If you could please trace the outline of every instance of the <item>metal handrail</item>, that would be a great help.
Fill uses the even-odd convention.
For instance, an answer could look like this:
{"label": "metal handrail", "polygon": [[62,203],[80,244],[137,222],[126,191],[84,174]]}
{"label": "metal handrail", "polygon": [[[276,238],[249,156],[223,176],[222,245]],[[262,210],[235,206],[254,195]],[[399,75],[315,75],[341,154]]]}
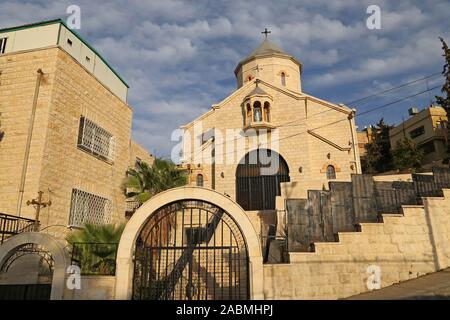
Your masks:
{"label": "metal handrail", "polygon": [[36,223],[34,219],[25,218],[7,214],[3,213],[0,213],[0,244],[3,244],[3,242],[13,236],[21,233],[26,232],[34,231],[36,227]]}

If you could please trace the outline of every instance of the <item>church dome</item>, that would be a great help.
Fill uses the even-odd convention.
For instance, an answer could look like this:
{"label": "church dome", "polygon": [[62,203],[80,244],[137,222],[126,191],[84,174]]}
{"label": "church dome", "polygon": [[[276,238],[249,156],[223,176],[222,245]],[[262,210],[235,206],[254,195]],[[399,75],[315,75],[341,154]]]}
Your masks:
{"label": "church dome", "polygon": [[[238,82],[238,87],[255,78],[258,78],[262,80],[287,87],[292,90],[297,91],[301,90],[300,77],[302,65],[295,57],[287,53],[272,42],[266,38],[258,47],[245,58],[239,62],[234,72]],[[289,77],[289,81],[287,81],[287,77]]]}

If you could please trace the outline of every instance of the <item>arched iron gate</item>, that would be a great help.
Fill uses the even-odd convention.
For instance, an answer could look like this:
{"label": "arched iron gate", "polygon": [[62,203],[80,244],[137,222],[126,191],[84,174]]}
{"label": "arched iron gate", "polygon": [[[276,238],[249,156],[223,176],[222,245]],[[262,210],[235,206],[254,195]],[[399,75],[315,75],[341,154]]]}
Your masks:
{"label": "arched iron gate", "polygon": [[246,243],[240,228],[232,217],[222,209],[214,205],[203,201],[191,200],[184,200],[171,203],[159,209],[151,215],[140,233],[136,243],[134,276],[133,283],[133,299],[172,300],[236,300],[249,298],[248,263],[248,253]]}
{"label": "arched iron gate", "polygon": [[279,154],[274,151],[266,149],[259,149],[248,153],[240,162],[237,168],[236,175],[236,199],[239,205],[245,210],[275,210],[275,197],[281,195],[280,182],[290,182],[288,164]]}

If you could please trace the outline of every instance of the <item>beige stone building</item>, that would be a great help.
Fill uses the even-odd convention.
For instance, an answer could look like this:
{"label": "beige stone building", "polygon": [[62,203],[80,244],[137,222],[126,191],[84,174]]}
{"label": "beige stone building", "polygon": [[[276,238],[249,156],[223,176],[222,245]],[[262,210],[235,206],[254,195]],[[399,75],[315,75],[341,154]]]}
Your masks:
{"label": "beige stone building", "polygon": [[401,123],[390,130],[390,140],[392,148],[394,148],[398,142],[406,138],[412,140],[424,153],[424,164],[443,159],[446,157],[447,125],[448,121],[446,111],[442,107],[432,106],[417,112],[415,108],[410,108],[410,118]]}
{"label": "beige stone building", "polygon": [[362,161],[366,154],[366,145],[372,141],[372,136],[373,128],[370,126],[360,131],[357,131],[358,147],[361,160]]}
{"label": "beige stone building", "polygon": [[[190,184],[212,188],[235,199],[247,211],[275,209],[275,197],[282,195],[289,197],[305,197],[308,189],[318,189],[327,188],[329,180],[349,180],[351,173],[361,173],[359,154],[353,111],[344,105],[335,104],[307,94],[302,87],[302,64],[294,57],[288,54],[267,39],[247,57],[239,62],[234,72],[237,80],[237,90],[220,102],[212,106],[211,110],[184,126],[183,163],[191,172]],[[267,174],[261,173],[260,169],[269,166],[262,163],[263,152],[255,157],[256,162],[252,164],[250,159],[257,154],[256,150],[271,150],[270,156],[280,154],[278,171]]]}
{"label": "beige stone building", "polygon": [[42,210],[40,215],[41,229],[51,230],[55,234],[64,234],[67,230],[64,226],[82,226],[85,222],[102,223],[119,222],[125,218],[125,198],[121,187],[127,168],[134,165],[136,160],[151,161],[152,156],[141,147],[131,140],[132,109],[127,102],[128,85],[98,52],[94,49],[77,34],[68,28],[61,19],[0,30],[2,49],[0,53],[0,116],[2,136],[0,149],[0,212],[34,219],[36,209],[25,202],[37,197],[38,191],[43,191],[43,201],[51,201],[51,205]]}

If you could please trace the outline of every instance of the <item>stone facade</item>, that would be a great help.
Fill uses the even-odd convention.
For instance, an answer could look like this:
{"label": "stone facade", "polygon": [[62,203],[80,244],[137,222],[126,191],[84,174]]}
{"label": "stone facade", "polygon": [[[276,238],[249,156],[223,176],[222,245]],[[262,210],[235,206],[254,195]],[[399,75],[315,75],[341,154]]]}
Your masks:
{"label": "stone facade", "polygon": [[[264,42],[261,46],[264,50],[255,53],[241,62],[235,72],[237,79],[238,89],[218,104],[212,106],[211,110],[183,127],[185,133],[183,149],[183,161],[191,170],[191,184],[195,185],[197,175],[202,174],[204,178],[204,186],[217,190],[236,200],[236,170],[239,162],[247,152],[260,148],[275,149],[286,161],[289,168],[290,181],[295,183],[296,194],[306,195],[307,189],[321,188],[328,185],[326,171],[327,165],[333,165],[336,171],[336,180],[349,180],[352,173],[360,173],[360,165],[353,111],[344,106],[331,103],[309,95],[303,92],[300,85],[301,65],[293,57],[283,53],[275,52]],[[270,120],[248,125],[246,113],[247,101],[270,101]],[[201,134],[214,131],[214,139],[202,139]],[[235,135],[226,142],[227,130],[235,130]],[[215,164],[210,160],[213,148],[215,153]],[[281,72],[287,75],[283,83],[280,79]],[[239,150],[238,143],[242,143],[246,146]],[[251,135],[246,128],[255,129]]]}
{"label": "stone facade", "polygon": [[403,206],[403,214],[394,215],[388,214],[383,215],[383,223],[361,223],[361,232],[353,232],[339,233],[339,243],[315,243],[315,252],[290,253],[290,264],[280,265],[264,265],[264,299],[334,299],[347,297],[364,292],[369,291],[367,284],[369,274],[367,270],[369,266],[379,266],[381,273],[381,287],[387,286],[446,268],[450,266],[450,252],[448,245],[450,230],[450,190],[444,190],[445,198],[425,198],[423,206]]}
{"label": "stone facade", "polygon": [[[30,218],[35,218],[35,208],[26,205],[26,201],[37,197],[37,191],[43,191],[43,200],[52,202],[51,206],[42,209],[40,216],[41,227],[59,238],[63,237],[67,231],[71,207],[72,189],[78,189],[108,199],[111,203],[111,223],[122,222],[125,218],[125,198],[122,186],[127,168],[134,165],[136,158],[151,162],[152,156],[131,139],[132,108],[123,99],[114,93],[72,55],[65,51],[62,46],[56,45],[49,47],[10,52],[0,56],[0,111],[1,131],[5,132],[0,144],[0,212]],[[105,158],[79,147],[81,117],[86,118],[112,136],[109,144],[111,157]],[[27,140],[39,68],[43,73],[38,92],[29,152],[26,151]],[[24,164],[29,153],[22,205],[18,209],[20,184]]]}
{"label": "stone facade", "polygon": [[447,126],[448,122],[446,111],[442,107],[434,106],[426,108],[417,113],[411,113],[410,118],[399,124],[390,130],[390,142],[393,149],[396,146],[398,142],[406,138],[412,140],[424,153],[424,157],[423,162],[424,164],[443,159],[446,157]]}

